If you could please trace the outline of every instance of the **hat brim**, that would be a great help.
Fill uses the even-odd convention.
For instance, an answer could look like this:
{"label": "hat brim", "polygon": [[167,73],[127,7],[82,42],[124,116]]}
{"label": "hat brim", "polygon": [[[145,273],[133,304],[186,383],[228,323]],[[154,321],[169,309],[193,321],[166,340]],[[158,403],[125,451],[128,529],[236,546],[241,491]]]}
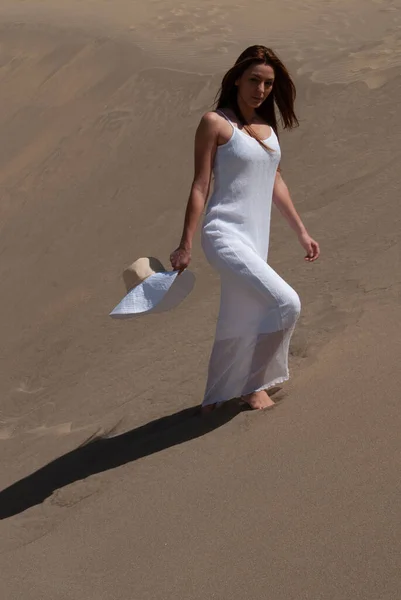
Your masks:
{"label": "hat brim", "polygon": [[170,310],[181,303],[192,290],[195,282],[195,277],[193,273],[185,269],[180,275],[178,271],[163,272],[153,274],[140,284],[130,291],[112,311],[109,316],[113,318],[120,319],[132,318],[139,315],[164,312]]}

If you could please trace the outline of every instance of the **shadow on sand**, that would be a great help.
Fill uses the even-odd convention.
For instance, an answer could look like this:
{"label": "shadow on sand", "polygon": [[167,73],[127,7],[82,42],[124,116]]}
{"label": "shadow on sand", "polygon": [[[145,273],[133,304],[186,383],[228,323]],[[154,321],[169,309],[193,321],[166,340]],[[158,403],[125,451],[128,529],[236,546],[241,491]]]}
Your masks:
{"label": "shadow on sand", "polygon": [[93,438],[84,444],[68,453],[57,458],[43,467],[0,492],[0,519],[11,517],[41,503],[56,490],[97,473],[112,469],[206,434],[230,421],[243,409],[237,404],[229,402],[205,417],[200,416],[198,406],[186,409],[172,415],[155,420],[145,425],[113,437],[102,436]]}

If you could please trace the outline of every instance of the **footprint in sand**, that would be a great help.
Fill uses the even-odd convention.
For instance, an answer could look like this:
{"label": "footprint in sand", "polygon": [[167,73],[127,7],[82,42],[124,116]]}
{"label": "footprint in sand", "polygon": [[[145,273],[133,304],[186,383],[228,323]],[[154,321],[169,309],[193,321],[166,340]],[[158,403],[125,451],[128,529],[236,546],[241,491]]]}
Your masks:
{"label": "footprint in sand", "polygon": [[[213,2],[205,1],[195,5],[191,3],[181,3],[177,5],[170,6],[164,2],[154,3],[157,7],[157,16],[150,19],[142,24],[142,29],[146,32],[146,36],[141,37],[140,44],[142,48],[150,44],[154,52],[169,55],[173,52],[176,56],[177,48],[171,47],[171,42],[179,43],[185,51],[187,56],[200,56],[212,45],[214,51],[224,51],[226,44],[230,42],[229,38],[232,34],[232,28],[227,17],[227,12],[224,7],[218,6]],[[230,15],[239,10],[238,6],[230,5]],[[216,50],[216,44],[220,44]]]}
{"label": "footprint in sand", "polygon": [[124,128],[127,124],[131,123],[132,115],[132,111],[128,110],[119,109],[115,109],[104,113],[99,116],[96,123],[96,127],[103,131],[108,131],[115,132],[120,130]]}
{"label": "footprint in sand", "polygon": [[[60,436],[67,435],[74,432],[72,428],[72,422],[67,422],[65,423],[48,426],[44,425],[31,429],[26,430],[23,432],[32,435],[36,435],[40,437],[45,436],[54,436],[58,437]],[[0,428],[0,440],[8,440],[14,437],[15,433],[15,428],[10,426],[10,425]],[[80,431],[87,428],[79,428],[74,431]],[[10,419],[7,421],[15,421],[19,419]]]}
{"label": "footprint in sand", "polygon": [[99,436],[111,437],[120,431],[123,419],[121,419],[114,424],[106,426],[92,423],[88,425],[84,425],[80,427],[72,428],[72,422],[68,422],[52,425],[41,425],[35,428],[27,430],[26,433],[39,436],[54,436],[56,437],[93,430],[83,444],[86,444]]}
{"label": "footprint in sand", "polygon": [[290,356],[303,359],[308,357],[308,341],[306,336],[301,335],[298,331],[298,335],[294,337],[291,343],[290,350]]}
{"label": "footprint in sand", "polygon": [[98,492],[102,488],[102,483],[98,477],[93,477],[75,482],[66,487],[56,490],[46,502],[52,506],[63,508],[67,508],[75,505]]}
{"label": "footprint in sand", "polygon": [[20,392],[26,394],[36,394],[43,390],[43,388],[39,388],[30,390],[25,383],[21,383],[15,390],[15,391]]}
{"label": "footprint in sand", "polygon": [[310,74],[310,79],[315,82],[328,84],[339,83],[353,83],[359,81],[365,82],[369,89],[376,89],[382,86],[398,74],[401,63],[401,32],[393,32],[382,39],[363,46],[353,51],[343,50],[326,58],[322,61],[318,59],[305,64],[297,70],[298,75]]}
{"label": "footprint in sand", "polygon": [[9,428],[2,428],[4,429],[0,429],[0,439],[1,441],[5,441],[12,438],[13,436],[13,431]]}
{"label": "footprint in sand", "polygon": [[38,427],[27,431],[28,434],[38,435],[43,436],[43,435],[50,436],[57,436],[66,435],[72,433],[72,422],[67,422],[62,424],[54,425],[50,426],[42,425]]}

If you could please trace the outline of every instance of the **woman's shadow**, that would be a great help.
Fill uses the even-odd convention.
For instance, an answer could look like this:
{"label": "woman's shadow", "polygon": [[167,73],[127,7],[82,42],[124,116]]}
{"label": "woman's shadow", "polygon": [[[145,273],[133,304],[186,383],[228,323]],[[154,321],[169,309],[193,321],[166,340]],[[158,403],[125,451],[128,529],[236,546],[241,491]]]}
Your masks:
{"label": "woman's shadow", "polygon": [[228,402],[205,417],[200,416],[199,407],[192,407],[166,417],[155,420],[143,426],[113,437],[102,436],[92,438],[79,447],[66,454],[59,457],[33,473],[0,491],[0,519],[4,519],[20,513],[33,506],[41,503],[56,490],[94,474],[118,467],[125,464],[201,436],[227,423],[242,410],[238,403]]}

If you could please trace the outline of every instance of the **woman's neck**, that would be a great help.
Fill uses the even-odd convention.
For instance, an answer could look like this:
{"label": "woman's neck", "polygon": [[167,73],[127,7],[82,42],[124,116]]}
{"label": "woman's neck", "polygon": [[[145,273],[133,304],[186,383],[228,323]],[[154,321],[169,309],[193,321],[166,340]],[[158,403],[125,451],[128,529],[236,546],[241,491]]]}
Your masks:
{"label": "woman's neck", "polygon": [[242,115],[246,121],[248,123],[252,123],[256,114],[254,109],[245,103],[244,103],[242,99],[238,96],[237,100],[238,106],[240,110]]}

